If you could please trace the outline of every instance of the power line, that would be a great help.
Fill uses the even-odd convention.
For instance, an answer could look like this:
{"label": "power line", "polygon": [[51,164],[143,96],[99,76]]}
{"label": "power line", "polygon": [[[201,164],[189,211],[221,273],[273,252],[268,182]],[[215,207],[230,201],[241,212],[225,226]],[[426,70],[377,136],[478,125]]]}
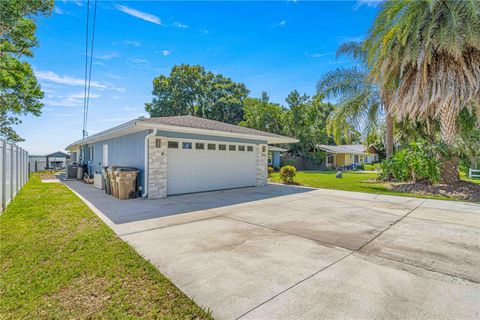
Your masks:
{"label": "power line", "polygon": [[97,1],[98,0],[95,0],[94,3],[93,28],[92,26],[92,37],[90,51],[90,64],[89,69],[88,84],[88,88],[86,98],[86,103],[85,116],[84,123],[85,131],[86,131],[88,120],[89,101],[91,84],[92,63],[94,46],[95,33],[96,21]]}
{"label": "power line", "polygon": [[88,48],[89,26],[89,11],[90,6],[89,4],[89,0],[87,0],[87,13],[86,18],[85,47],[85,68],[84,77],[85,81],[84,88],[84,94],[83,115],[82,134],[82,138],[85,138],[86,134],[85,119],[86,104],[87,96],[87,87],[88,81],[87,83],[88,62]]}

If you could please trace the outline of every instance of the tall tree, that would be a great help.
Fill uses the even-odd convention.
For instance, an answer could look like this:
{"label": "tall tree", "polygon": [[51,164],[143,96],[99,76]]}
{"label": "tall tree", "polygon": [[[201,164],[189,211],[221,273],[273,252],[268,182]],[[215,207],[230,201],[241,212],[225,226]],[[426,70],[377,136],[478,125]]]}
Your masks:
{"label": "tall tree", "polygon": [[301,95],[294,89],[286,99],[289,108],[284,117],[285,126],[284,133],[299,139],[299,143],[292,145],[291,150],[297,154],[308,157],[315,157],[315,147],[320,144],[327,144],[333,142],[326,129],[326,122],[334,108],[331,104],[323,102],[322,96],[318,95],[310,97],[305,94]]}
{"label": "tall tree", "polygon": [[445,183],[455,183],[459,180],[458,169],[458,159],[452,151],[457,133],[459,112],[464,108],[469,108],[480,103],[480,1],[476,0],[455,1],[451,0],[426,0],[418,1],[396,0],[387,1],[383,4],[365,43],[365,47],[368,53],[368,62],[372,69],[372,75],[383,88],[394,89],[396,94],[392,96],[391,107],[397,118],[424,119],[438,119],[440,123],[441,140],[446,146],[450,154],[443,157],[442,177]]}
{"label": "tall tree", "polygon": [[22,57],[33,57],[31,48],[37,46],[35,15],[49,15],[53,7],[53,0],[1,0],[0,5],[1,18],[0,23],[0,136],[12,141],[24,141],[11,126],[21,123],[20,116],[30,113],[38,117],[41,113],[43,93],[29,63],[22,61]]}
{"label": "tall tree", "polygon": [[235,124],[242,120],[243,116],[243,102],[247,97],[249,92],[243,83],[236,83],[220,74],[214,74],[210,71],[206,71],[202,66],[182,64],[172,68],[169,76],[160,75],[153,80],[153,89],[152,93],[154,97],[151,103],[146,103],[146,110],[153,117],[164,116],[193,115],[214,120]]}
{"label": "tall tree", "polygon": [[347,142],[351,142],[351,134],[358,128],[362,128],[367,137],[377,131],[382,122],[385,122],[385,137],[384,141],[386,150],[387,158],[393,154],[393,128],[394,120],[387,107],[388,95],[379,88],[376,84],[369,76],[370,71],[366,62],[366,53],[361,42],[346,42],[337,49],[337,57],[344,55],[350,56],[357,62],[356,66],[348,68],[338,68],[323,75],[317,85],[317,93],[338,99],[338,104],[328,124],[329,131],[333,133],[337,144],[342,140]]}
{"label": "tall tree", "polygon": [[243,111],[244,109],[244,120],[239,123],[239,125],[259,130],[271,132],[271,133],[282,134],[284,129],[284,121],[285,109],[278,104],[270,102],[267,92],[262,92],[261,98],[247,98],[244,102]]}

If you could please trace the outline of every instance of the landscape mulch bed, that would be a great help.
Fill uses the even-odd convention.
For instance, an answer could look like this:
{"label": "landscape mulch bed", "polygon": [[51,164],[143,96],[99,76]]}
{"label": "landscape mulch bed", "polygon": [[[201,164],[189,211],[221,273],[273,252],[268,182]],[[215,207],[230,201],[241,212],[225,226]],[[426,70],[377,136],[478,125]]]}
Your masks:
{"label": "landscape mulch bed", "polygon": [[427,183],[420,182],[414,183],[393,183],[389,184],[388,188],[392,190],[400,192],[404,192],[415,193],[425,195],[430,195],[445,196],[453,199],[460,200],[464,200],[476,202],[480,202],[480,184],[471,183],[471,182],[462,181],[455,185],[437,184],[432,185]]}
{"label": "landscape mulch bed", "polygon": [[55,175],[52,173],[41,173],[43,174],[39,174],[40,179],[43,180],[57,179]]}

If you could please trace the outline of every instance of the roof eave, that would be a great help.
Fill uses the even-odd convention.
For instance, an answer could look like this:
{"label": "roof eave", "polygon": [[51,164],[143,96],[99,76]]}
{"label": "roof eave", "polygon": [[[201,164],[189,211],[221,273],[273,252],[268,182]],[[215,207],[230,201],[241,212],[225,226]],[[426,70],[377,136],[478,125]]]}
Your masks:
{"label": "roof eave", "polygon": [[278,137],[267,136],[237,133],[225,131],[206,129],[187,127],[178,126],[161,124],[155,123],[148,123],[140,121],[136,124],[140,127],[147,129],[155,129],[164,131],[175,132],[189,133],[196,134],[201,134],[214,136],[218,136],[235,137],[254,140],[265,141],[270,144],[295,143],[299,142],[299,140],[293,138],[280,136]]}
{"label": "roof eave", "polygon": [[64,148],[69,151],[73,151],[85,144],[92,143],[119,136],[126,134],[130,129],[134,129],[137,125],[138,118],[133,120],[129,121],[112,128],[93,135],[89,137],[76,141]]}

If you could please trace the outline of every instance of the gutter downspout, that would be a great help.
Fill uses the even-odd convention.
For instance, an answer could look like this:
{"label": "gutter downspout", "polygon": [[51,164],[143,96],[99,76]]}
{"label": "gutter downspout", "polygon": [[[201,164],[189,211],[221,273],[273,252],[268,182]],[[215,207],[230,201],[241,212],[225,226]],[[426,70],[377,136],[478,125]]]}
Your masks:
{"label": "gutter downspout", "polygon": [[144,162],[145,160],[144,167],[144,190],[142,196],[144,198],[148,196],[148,185],[149,173],[148,175],[149,169],[149,165],[148,167],[149,159],[149,147],[148,142],[149,138],[156,136],[157,132],[157,129],[153,129],[153,131],[147,135],[145,137],[145,157]]}

